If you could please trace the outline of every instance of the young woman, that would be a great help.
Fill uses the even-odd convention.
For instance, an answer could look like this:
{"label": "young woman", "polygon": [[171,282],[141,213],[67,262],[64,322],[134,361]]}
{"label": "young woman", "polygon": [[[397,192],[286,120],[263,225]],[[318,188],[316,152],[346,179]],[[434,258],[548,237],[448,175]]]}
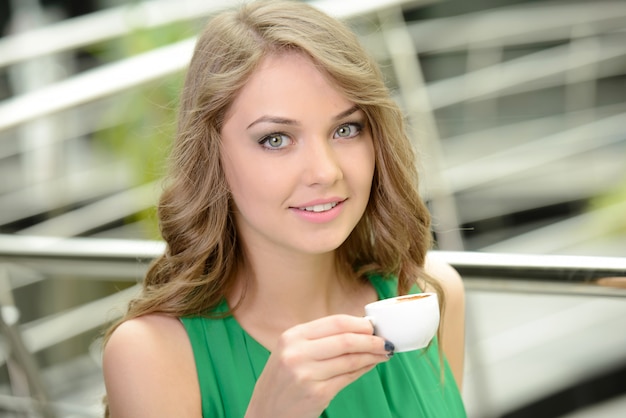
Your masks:
{"label": "young woman", "polygon": [[[431,245],[429,215],[419,196],[414,156],[404,129],[403,116],[387,90],[375,62],[363,50],[354,34],[344,25],[302,2],[255,2],[212,18],[198,41],[182,93],[178,132],[173,146],[170,173],[158,209],[166,251],[149,269],[141,296],[131,302],[127,314],[107,335],[103,364],[110,417],[142,417],[456,417],[465,415],[459,390],[463,373],[464,330],[464,299],[462,281],[452,268],[426,255]],[[374,335],[371,323],[363,317],[365,304],[407,292],[437,291],[443,311],[438,336],[427,349],[394,354],[393,343]]]}

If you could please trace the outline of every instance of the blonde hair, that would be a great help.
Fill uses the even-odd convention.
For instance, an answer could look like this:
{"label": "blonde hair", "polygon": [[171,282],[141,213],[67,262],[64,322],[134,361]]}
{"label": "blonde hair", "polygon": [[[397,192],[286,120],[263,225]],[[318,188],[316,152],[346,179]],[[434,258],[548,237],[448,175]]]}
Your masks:
{"label": "blonde hair", "polygon": [[420,279],[421,288],[428,285],[437,289],[443,307],[443,295],[437,282],[423,273],[426,254],[431,245],[430,216],[418,193],[418,181],[414,153],[406,133],[402,112],[392,99],[377,64],[361,46],[355,34],[344,24],[305,3],[288,1],[261,1],[247,4],[238,9],[223,12],[209,21],[197,42],[182,91],[177,132],[171,155],[169,175],[158,208],[162,236],[167,244],[165,253],[153,262],[145,278],[143,294],[131,302],[123,320],[159,311],[177,317],[209,312],[228,292],[241,255],[230,207],[231,199],[220,161],[220,133],[224,119],[234,99],[265,56],[288,51],[296,51],[307,55],[335,82],[336,88],[365,113],[371,128],[375,152],[375,169],[369,203],[363,217],[349,237],[336,251],[340,268],[357,272],[357,277],[374,273],[386,276],[397,276],[399,293],[404,294]]}

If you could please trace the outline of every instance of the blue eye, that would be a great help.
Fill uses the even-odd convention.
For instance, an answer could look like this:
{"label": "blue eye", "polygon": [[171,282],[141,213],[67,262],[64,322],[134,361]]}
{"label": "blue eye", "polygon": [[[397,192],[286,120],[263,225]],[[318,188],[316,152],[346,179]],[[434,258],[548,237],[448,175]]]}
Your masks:
{"label": "blue eye", "polygon": [[347,123],[341,125],[337,128],[333,137],[336,138],[351,138],[357,135],[361,132],[362,128],[361,124],[355,123]]}
{"label": "blue eye", "polygon": [[279,149],[284,147],[289,144],[289,139],[286,135],[279,133],[274,133],[266,136],[261,139],[258,143],[266,148],[271,149]]}

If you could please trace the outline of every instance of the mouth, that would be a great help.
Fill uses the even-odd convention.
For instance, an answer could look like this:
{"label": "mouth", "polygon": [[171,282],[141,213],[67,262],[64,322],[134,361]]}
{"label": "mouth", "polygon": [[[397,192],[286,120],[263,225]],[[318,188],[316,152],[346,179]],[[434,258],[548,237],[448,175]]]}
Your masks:
{"label": "mouth", "polygon": [[301,207],[296,208],[299,210],[310,212],[317,212],[315,213],[324,212],[330,210],[335,207],[340,203],[338,202],[333,202],[329,203],[321,204],[311,206]]}

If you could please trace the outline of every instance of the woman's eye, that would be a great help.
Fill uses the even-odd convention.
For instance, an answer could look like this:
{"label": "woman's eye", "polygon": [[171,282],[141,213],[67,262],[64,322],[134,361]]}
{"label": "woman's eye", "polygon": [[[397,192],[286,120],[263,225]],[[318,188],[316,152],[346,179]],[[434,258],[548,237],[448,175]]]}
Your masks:
{"label": "woman's eye", "polygon": [[258,142],[266,148],[271,149],[279,149],[284,147],[289,144],[289,139],[285,134],[276,133],[265,136]]}
{"label": "woman's eye", "polygon": [[347,124],[340,125],[335,132],[334,138],[350,138],[356,136],[362,129],[360,124],[354,123],[345,123]]}

